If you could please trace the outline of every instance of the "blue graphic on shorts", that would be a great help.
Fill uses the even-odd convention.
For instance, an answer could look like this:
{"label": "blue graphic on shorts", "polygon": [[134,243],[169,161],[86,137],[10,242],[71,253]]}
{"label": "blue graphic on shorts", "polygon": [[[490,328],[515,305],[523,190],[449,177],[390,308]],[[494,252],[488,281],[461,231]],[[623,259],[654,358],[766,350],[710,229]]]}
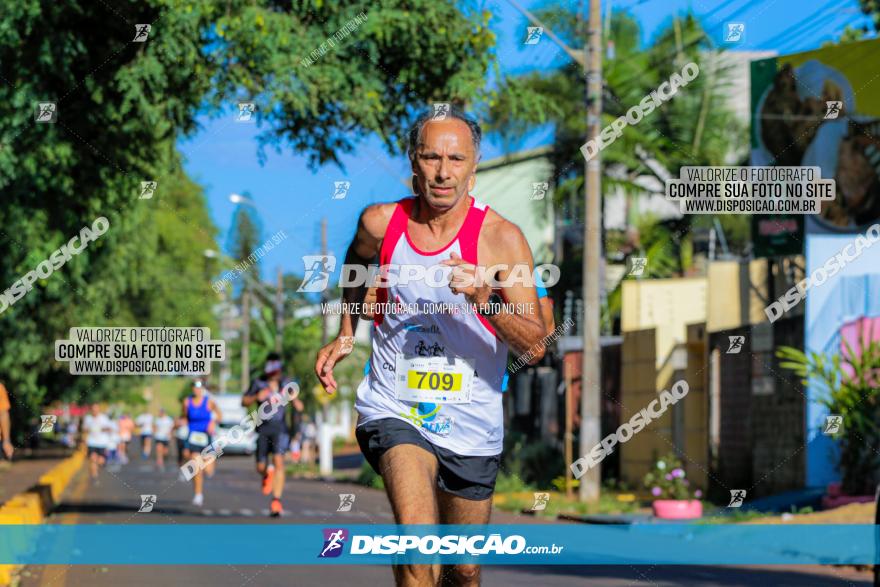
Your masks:
{"label": "blue graphic on shorts", "polygon": [[453,418],[444,416],[437,416],[443,404],[421,402],[416,406],[412,407],[409,414],[403,413],[399,414],[412,422],[414,425],[419,426],[432,433],[444,437],[449,435],[451,431],[453,423]]}

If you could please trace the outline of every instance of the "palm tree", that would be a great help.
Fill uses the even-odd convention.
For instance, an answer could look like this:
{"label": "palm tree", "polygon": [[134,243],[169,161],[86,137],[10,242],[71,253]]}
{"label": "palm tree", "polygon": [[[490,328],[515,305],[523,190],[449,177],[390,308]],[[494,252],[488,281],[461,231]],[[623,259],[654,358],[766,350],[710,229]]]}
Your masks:
{"label": "palm tree", "polygon": [[[728,64],[713,47],[701,24],[690,14],[675,20],[646,51],[639,48],[640,25],[627,13],[617,12],[611,17],[609,38],[614,48],[603,59],[603,127],[610,124],[690,62],[698,64],[700,75],[636,125],[627,126],[620,137],[603,151],[603,195],[622,192],[631,206],[628,218],[631,228],[619,241],[623,251],[648,258],[649,277],[666,277],[683,274],[690,266],[692,216],[657,227],[658,221],[637,214],[638,197],[647,193],[645,178],[657,178],[661,187],[666,177],[677,177],[681,166],[730,165],[745,154],[746,133],[726,104],[726,95],[732,83]],[[552,159],[555,181],[554,203],[568,222],[583,222],[583,156],[580,151],[585,135],[585,81],[580,64],[568,63],[550,71],[505,77],[489,101],[488,129],[499,133],[508,146],[538,125],[553,125],[554,133]],[[585,35],[575,13],[562,5],[538,10],[538,17],[572,48],[582,50]],[[620,292],[611,293],[606,325],[619,310],[613,307]],[[742,216],[724,222],[737,225],[749,222]],[[712,217],[697,218],[695,225],[712,223]],[[743,153],[732,152],[731,145],[743,145]],[[577,259],[568,260],[575,267],[581,266]],[[561,284],[575,287],[577,283]]]}

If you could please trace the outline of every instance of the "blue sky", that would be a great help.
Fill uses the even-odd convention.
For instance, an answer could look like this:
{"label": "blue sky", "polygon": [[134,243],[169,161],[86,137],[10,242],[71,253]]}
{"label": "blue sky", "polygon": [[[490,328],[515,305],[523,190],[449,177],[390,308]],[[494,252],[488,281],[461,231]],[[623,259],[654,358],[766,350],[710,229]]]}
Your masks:
{"label": "blue sky", "polygon": [[[269,151],[265,162],[258,163],[255,125],[235,122],[232,103],[228,114],[220,118],[202,118],[200,132],[179,142],[188,174],[205,188],[212,218],[221,231],[218,245],[224,246],[235,205],[228,200],[230,193],[250,192],[262,221],[265,238],[283,229],[289,238],[262,259],[264,277],[280,265],[285,271],[302,273],[302,256],[320,251],[320,219],[327,217],[329,251],[342,257],[351,238],[360,210],[371,203],[396,200],[409,194],[401,179],[409,177],[408,161],[387,155],[378,139],[363,142],[354,156],[343,157],[346,172],[328,165],[314,173],[307,168],[307,157],[288,150],[280,154]],[[708,0],[629,0],[612,2],[612,10],[627,9],[642,26],[642,45],[646,45],[672,22],[673,15],[693,11],[720,43],[726,21],[746,24],[744,41],[734,50],[772,50],[783,54],[818,48],[823,41],[837,38],[847,24],[860,27],[871,22],[858,11],[857,0],[735,0],[727,3]],[[545,36],[535,45],[522,45],[528,20],[505,0],[494,0],[485,6],[494,13],[492,26],[497,37],[496,54],[501,72],[514,73],[552,68],[569,58]],[[551,129],[539,129],[516,147],[532,148],[551,142]],[[483,160],[504,154],[496,137],[487,136],[483,149]],[[348,181],[352,184],[345,199],[331,200],[335,181]],[[520,0],[520,4],[532,11],[545,3]]]}

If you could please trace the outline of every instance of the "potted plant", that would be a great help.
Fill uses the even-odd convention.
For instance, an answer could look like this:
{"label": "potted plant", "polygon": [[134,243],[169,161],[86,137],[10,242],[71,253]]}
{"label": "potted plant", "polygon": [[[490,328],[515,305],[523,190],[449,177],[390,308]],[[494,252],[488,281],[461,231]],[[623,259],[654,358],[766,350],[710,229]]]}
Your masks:
{"label": "potted plant", "polygon": [[702,504],[699,498],[703,495],[699,489],[691,493],[690,483],[683,468],[681,463],[675,455],[671,454],[657,461],[652,471],[646,474],[644,478],[644,485],[651,493],[655,499],[652,504],[654,516],[661,519],[694,519],[702,516]]}

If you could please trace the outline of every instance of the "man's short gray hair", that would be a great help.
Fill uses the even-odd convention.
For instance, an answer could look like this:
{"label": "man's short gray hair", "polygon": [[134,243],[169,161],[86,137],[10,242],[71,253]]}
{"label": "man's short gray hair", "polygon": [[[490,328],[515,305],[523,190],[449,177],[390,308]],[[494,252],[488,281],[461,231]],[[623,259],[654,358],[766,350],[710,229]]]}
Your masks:
{"label": "man's short gray hair", "polygon": [[[466,124],[470,130],[474,147],[475,157],[479,160],[480,147],[482,136],[482,131],[478,122],[469,116],[462,110],[451,104],[445,114],[447,118],[452,118],[460,120]],[[434,119],[436,115],[434,110],[422,112],[410,128],[408,135],[408,146],[407,151],[410,161],[415,160],[417,150],[419,145],[421,133],[423,128],[426,123]]]}

